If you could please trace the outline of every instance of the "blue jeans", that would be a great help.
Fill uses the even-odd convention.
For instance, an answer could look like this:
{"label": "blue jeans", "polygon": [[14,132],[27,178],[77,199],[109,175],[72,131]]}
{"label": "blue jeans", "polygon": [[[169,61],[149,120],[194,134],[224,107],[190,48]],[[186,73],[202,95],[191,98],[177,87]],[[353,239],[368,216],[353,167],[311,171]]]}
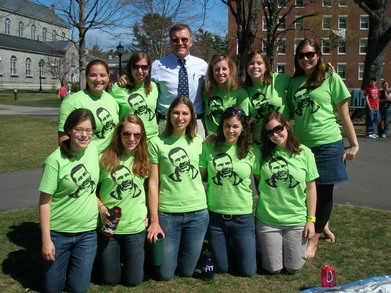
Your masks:
{"label": "blue jeans", "polygon": [[191,277],[193,274],[199,258],[206,232],[208,227],[209,217],[207,209],[204,209],[199,211],[182,213],[171,213],[159,212],[159,222],[162,229],[165,234],[165,238],[162,244],[162,258],[163,264],[157,268],[158,276],[160,280],[171,280],[176,270],[179,276]]}
{"label": "blue jeans", "polygon": [[118,284],[121,280],[121,261],[123,265],[122,270],[123,281],[125,285],[131,286],[135,286],[141,283],[144,277],[144,267],[146,230],[140,232],[135,234],[116,234],[110,238],[103,235],[99,235],[99,251],[101,267],[101,274],[103,282],[110,285]]}
{"label": "blue jeans", "polygon": [[[379,108],[380,117],[378,125],[378,135],[387,134],[390,115],[390,107],[383,107]],[[381,124],[381,121],[384,120],[384,130]]]}
{"label": "blue jeans", "polygon": [[257,268],[256,259],[256,247],[254,225],[254,220],[252,214],[244,215],[240,215],[228,216],[212,212],[210,212],[210,220],[208,234],[209,245],[210,245],[214,258],[216,271],[220,273],[226,273],[228,270],[232,260],[229,256],[230,247],[232,246],[235,262],[239,271],[242,276],[251,276],[256,273]]}
{"label": "blue jeans", "polygon": [[370,109],[366,108],[366,135],[374,134],[375,129],[378,124],[379,120],[379,109],[374,109],[368,110]]}
{"label": "blue jeans", "polygon": [[52,231],[50,232],[52,241],[55,248],[55,261],[43,261],[43,292],[60,292],[66,289],[71,292],[85,292],[89,289],[92,269],[96,253],[97,245],[97,234],[96,230],[93,230],[73,236],[67,235],[63,233]]}

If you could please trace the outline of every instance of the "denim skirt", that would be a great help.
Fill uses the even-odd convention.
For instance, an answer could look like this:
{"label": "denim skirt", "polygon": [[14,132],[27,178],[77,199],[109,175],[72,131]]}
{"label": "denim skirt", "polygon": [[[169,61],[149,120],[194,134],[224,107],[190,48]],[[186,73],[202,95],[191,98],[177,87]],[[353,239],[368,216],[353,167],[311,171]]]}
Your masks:
{"label": "denim skirt", "polygon": [[342,159],[345,152],[344,146],[342,140],[335,142],[311,148],[314,155],[319,175],[319,178],[316,179],[316,184],[335,184],[344,182],[348,181],[348,178],[346,166],[346,161],[342,163]]}

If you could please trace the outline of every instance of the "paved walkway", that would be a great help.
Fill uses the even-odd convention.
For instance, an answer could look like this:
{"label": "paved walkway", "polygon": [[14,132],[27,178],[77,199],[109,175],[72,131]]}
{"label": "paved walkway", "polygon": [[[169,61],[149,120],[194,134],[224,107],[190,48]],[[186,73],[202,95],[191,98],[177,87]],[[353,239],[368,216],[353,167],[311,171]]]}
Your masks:
{"label": "paved walkway", "polygon": [[[355,160],[348,162],[349,182],[337,185],[334,194],[334,202],[342,204],[350,203],[354,205],[387,210],[391,211],[391,137],[380,139],[368,139],[363,137],[359,137],[360,150]],[[42,169],[36,169],[34,170],[21,171],[10,173],[0,173],[0,212],[10,210],[22,208],[38,207],[39,193],[38,188],[42,171]],[[25,115],[57,118],[58,108],[40,108],[0,105],[1,109],[7,108],[8,110],[0,110],[0,115]]]}

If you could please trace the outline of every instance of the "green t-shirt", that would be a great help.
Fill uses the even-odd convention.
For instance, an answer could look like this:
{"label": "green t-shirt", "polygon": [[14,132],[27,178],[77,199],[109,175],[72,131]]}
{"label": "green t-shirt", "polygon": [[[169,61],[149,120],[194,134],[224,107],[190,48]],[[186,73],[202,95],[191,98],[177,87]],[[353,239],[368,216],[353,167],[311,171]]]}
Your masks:
{"label": "green t-shirt", "polygon": [[246,90],[242,88],[235,90],[231,90],[228,95],[226,91],[223,87],[217,87],[211,96],[204,94],[203,97],[205,107],[204,116],[206,127],[207,135],[216,134],[219,123],[222,115],[227,108],[235,106],[241,107],[247,116],[248,112],[248,94]]}
{"label": "green t-shirt", "polygon": [[146,179],[133,174],[132,167],[134,158],[132,154],[127,154],[120,157],[119,166],[115,172],[108,172],[100,166],[100,179],[101,187],[99,193],[99,197],[104,205],[110,208],[117,206],[121,208],[122,215],[119,223],[116,229],[116,234],[133,234],[141,232],[145,229],[145,219],[147,215],[147,210],[145,198],[144,181]]}
{"label": "green t-shirt", "polygon": [[221,149],[217,150],[214,149],[215,143],[209,145],[203,144],[202,153],[200,163],[200,168],[206,168],[208,173],[208,187],[206,191],[207,197],[208,209],[214,212],[223,214],[236,215],[251,214],[253,210],[253,193],[250,187],[251,181],[250,177],[251,173],[259,171],[259,166],[255,167],[260,161],[260,154],[258,148],[253,148],[245,158],[239,159],[237,155],[236,144],[229,144],[225,143]]}
{"label": "green t-shirt", "polygon": [[306,200],[306,183],[319,177],[316,166],[314,156],[310,149],[303,145],[300,145],[302,150],[299,154],[292,157],[284,148],[277,147],[272,159],[265,162],[261,161],[261,168],[260,172],[261,176],[258,188],[259,192],[259,198],[256,210],[256,217],[265,223],[272,225],[287,226],[306,224],[307,209]]}
{"label": "green t-shirt", "polygon": [[157,85],[153,82],[151,82],[152,87],[152,91],[147,95],[145,91],[144,85],[136,85],[134,91],[129,91],[129,89],[120,87],[116,82],[111,90],[111,94],[116,100],[119,106],[119,119],[129,114],[135,114],[143,121],[146,133],[148,139],[158,134],[158,129],[156,112],[158,93]]}
{"label": "green t-shirt", "polygon": [[253,136],[253,140],[259,143],[261,142],[261,129],[263,118],[269,113],[273,111],[277,111],[281,113],[289,120],[289,109],[286,100],[286,90],[287,90],[291,79],[290,75],[278,73],[273,73],[272,78],[272,83],[266,87],[263,82],[262,82],[246,88],[249,96],[249,113],[254,119],[252,131]]}
{"label": "green t-shirt", "polygon": [[318,88],[309,90],[305,88],[305,83],[307,78],[303,76],[292,78],[288,91],[288,98],[287,100],[290,110],[294,115],[295,124],[293,128],[295,135],[301,143],[309,147],[314,147],[338,141],[342,139],[341,132],[335,114],[335,105],[350,97],[349,92],[339,75],[334,72],[331,77],[326,72],[326,79]]}
{"label": "green t-shirt", "polygon": [[163,135],[158,135],[150,140],[148,148],[150,161],[159,165],[159,181],[160,179],[159,192],[158,209],[163,212],[178,213],[195,211],[207,208],[205,191],[199,169],[199,161],[202,149],[202,138],[198,135],[190,141],[186,136],[173,136],[167,137]]}
{"label": "green t-shirt", "polygon": [[104,91],[100,98],[95,97],[86,90],[82,90],[67,97],[61,104],[58,119],[58,131],[64,132],[64,125],[68,116],[73,110],[81,108],[89,109],[94,115],[96,126],[97,127],[92,139],[96,143],[99,153],[109,144],[116,125],[119,122],[118,117],[119,107],[115,100],[111,95]]}
{"label": "green t-shirt", "polygon": [[39,188],[41,192],[53,195],[52,201],[50,207],[50,229],[59,232],[75,233],[89,231],[96,229],[98,221],[98,207],[95,192],[99,177],[98,151],[95,144],[91,142],[84,151],[75,153],[76,158],[67,158],[61,154],[60,148],[58,148],[45,160],[43,173]]}

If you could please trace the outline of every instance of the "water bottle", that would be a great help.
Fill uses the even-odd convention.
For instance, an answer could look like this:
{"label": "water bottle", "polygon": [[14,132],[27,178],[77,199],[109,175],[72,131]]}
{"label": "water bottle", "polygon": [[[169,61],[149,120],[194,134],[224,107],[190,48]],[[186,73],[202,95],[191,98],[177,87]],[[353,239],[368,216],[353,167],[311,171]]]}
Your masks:
{"label": "water bottle", "polygon": [[332,287],[336,286],[336,282],[335,273],[332,266],[330,265],[325,265],[322,267],[321,278],[323,287]]}
{"label": "water bottle", "polygon": [[212,253],[206,249],[203,253],[202,270],[202,279],[206,281],[210,281],[214,279],[214,264],[212,260]]}
{"label": "water bottle", "polygon": [[110,214],[110,215],[108,218],[108,220],[112,223],[109,225],[104,225],[102,228],[102,234],[108,237],[112,237],[115,233],[115,231],[122,215],[121,210],[121,208],[117,206],[115,206],[111,209],[107,209]]}

